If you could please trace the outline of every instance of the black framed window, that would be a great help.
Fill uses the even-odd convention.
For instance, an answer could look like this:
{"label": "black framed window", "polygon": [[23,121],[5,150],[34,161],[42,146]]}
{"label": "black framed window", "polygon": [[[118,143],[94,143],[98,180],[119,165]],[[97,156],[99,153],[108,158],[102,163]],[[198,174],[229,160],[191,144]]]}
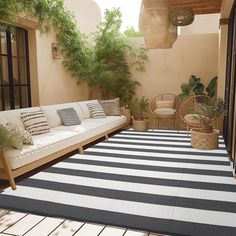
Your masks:
{"label": "black framed window", "polygon": [[227,63],[226,81],[225,90],[225,98],[227,109],[227,114],[224,120],[224,137],[226,144],[226,146],[231,158],[234,162],[234,166],[235,168],[236,158],[236,91],[236,36],[236,4],[234,4],[229,19],[228,36],[228,40]]}
{"label": "black framed window", "polygon": [[5,25],[0,25],[0,111],[5,110],[15,109],[29,107],[31,106],[30,80],[29,62],[28,51],[28,32],[21,28],[17,28],[13,30],[9,30]]}

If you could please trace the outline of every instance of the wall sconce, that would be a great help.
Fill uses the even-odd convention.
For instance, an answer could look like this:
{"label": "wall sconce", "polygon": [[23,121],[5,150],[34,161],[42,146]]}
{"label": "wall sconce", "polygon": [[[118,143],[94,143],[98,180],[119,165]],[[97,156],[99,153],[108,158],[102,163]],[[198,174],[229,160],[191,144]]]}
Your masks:
{"label": "wall sconce", "polygon": [[60,59],[61,57],[61,52],[60,47],[58,43],[52,43],[52,54],[54,59]]}

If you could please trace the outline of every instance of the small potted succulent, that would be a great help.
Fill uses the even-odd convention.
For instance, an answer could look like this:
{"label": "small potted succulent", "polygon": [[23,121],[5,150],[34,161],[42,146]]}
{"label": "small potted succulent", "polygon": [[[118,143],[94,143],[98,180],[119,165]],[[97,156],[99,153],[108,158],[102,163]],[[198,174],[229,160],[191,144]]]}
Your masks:
{"label": "small potted succulent", "polygon": [[132,116],[133,128],[135,130],[139,131],[143,131],[148,130],[149,125],[148,120],[144,115],[144,113],[148,111],[148,99],[144,97],[143,97],[140,99],[136,98],[132,100],[132,101],[130,104],[130,108]]}
{"label": "small potted succulent", "polygon": [[205,99],[199,103],[199,104],[194,110],[195,115],[196,113],[196,118],[200,120],[201,126],[200,128],[195,128],[191,130],[191,142],[193,147],[199,149],[217,149],[218,147],[218,142],[219,130],[213,129],[213,122],[214,120],[223,116],[225,112],[225,105],[223,99],[214,97],[212,98],[208,97],[210,98]]}

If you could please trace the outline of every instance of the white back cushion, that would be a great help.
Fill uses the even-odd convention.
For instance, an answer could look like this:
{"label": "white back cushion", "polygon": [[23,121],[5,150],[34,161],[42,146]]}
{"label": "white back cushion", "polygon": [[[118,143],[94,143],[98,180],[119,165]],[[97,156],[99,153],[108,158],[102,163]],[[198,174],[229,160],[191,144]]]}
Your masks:
{"label": "white back cushion", "polygon": [[89,100],[85,101],[82,101],[78,102],[79,105],[83,113],[84,119],[92,118],[91,117],[91,115],[89,110],[87,106],[88,103],[96,103],[101,104],[97,101],[99,100]]}
{"label": "white back cushion", "polygon": [[24,125],[21,119],[20,113],[21,114],[23,112],[31,112],[40,110],[40,107],[33,107],[31,108],[26,108],[13,110],[3,111],[0,112],[0,123],[6,124],[7,122],[12,123],[13,123],[20,126],[22,128],[24,128]]}
{"label": "white back cushion", "polygon": [[81,110],[80,106],[76,103],[67,103],[63,104],[59,104],[53,105],[41,106],[41,109],[44,111],[47,118],[48,122],[50,128],[56,127],[62,125],[62,121],[57,112],[58,109],[69,108],[74,108],[74,109],[82,122],[83,118],[84,119],[83,113]]}

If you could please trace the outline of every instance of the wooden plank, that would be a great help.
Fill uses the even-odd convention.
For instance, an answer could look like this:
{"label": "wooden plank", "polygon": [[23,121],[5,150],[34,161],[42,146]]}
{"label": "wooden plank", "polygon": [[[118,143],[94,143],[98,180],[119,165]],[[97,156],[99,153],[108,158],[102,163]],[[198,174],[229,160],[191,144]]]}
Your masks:
{"label": "wooden plank", "polygon": [[17,20],[17,25],[18,25],[25,28],[32,29],[42,30],[42,26],[41,23],[40,23],[36,21],[27,19],[22,17],[18,17]]}
{"label": "wooden plank", "polygon": [[210,0],[206,1],[198,0],[170,0],[170,6],[171,10],[183,8],[190,8],[193,10],[194,14],[203,14],[218,13],[220,12],[222,3],[222,0]]}
{"label": "wooden plank", "polygon": [[59,219],[55,218],[47,217],[24,235],[25,236],[29,236],[44,235],[48,235],[52,232],[58,227],[61,225],[64,220],[63,219]]}
{"label": "wooden plank", "polygon": [[220,25],[228,25],[229,21],[229,19],[227,18],[220,18]]}
{"label": "wooden plank", "polygon": [[79,222],[68,220],[67,220],[62,224],[55,230],[49,235],[52,236],[59,236],[57,235],[64,236],[71,236],[75,234],[84,224],[83,222]]}
{"label": "wooden plank", "polygon": [[102,233],[98,235],[100,236],[123,236],[126,230],[127,229],[120,228],[109,226],[108,226],[102,231]]}
{"label": "wooden plank", "polygon": [[14,224],[21,219],[27,215],[24,213],[10,212],[0,218],[0,232],[2,232]]}
{"label": "wooden plank", "polygon": [[24,234],[28,231],[45,218],[46,217],[35,215],[30,214],[28,215],[10,227],[6,230],[5,229],[4,233],[16,235],[20,236]]}
{"label": "wooden plank", "polygon": [[137,231],[133,230],[127,230],[127,232],[123,235],[126,236],[148,236],[148,233],[144,232]]}
{"label": "wooden plank", "polygon": [[100,232],[104,229],[105,226],[104,225],[100,225],[87,223],[83,225],[83,227],[73,236],[98,236]]}
{"label": "wooden plank", "polygon": [[0,217],[1,217],[9,212],[9,211],[2,209],[0,209]]}

